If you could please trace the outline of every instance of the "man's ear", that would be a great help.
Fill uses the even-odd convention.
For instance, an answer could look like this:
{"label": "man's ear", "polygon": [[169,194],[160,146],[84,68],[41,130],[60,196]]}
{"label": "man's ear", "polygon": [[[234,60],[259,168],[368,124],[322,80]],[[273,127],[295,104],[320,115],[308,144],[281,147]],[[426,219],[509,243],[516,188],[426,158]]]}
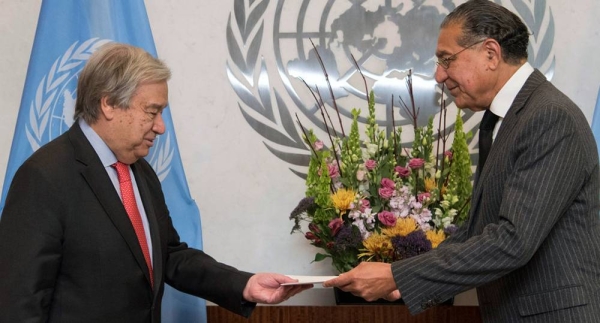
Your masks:
{"label": "man's ear", "polygon": [[114,117],[115,112],[115,108],[113,105],[109,105],[108,102],[108,98],[107,96],[103,96],[100,101],[101,108],[101,112],[105,119],[108,120],[112,120]]}
{"label": "man's ear", "polygon": [[490,38],[485,41],[483,45],[489,69],[495,71],[502,61],[502,49],[500,45],[496,40]]}

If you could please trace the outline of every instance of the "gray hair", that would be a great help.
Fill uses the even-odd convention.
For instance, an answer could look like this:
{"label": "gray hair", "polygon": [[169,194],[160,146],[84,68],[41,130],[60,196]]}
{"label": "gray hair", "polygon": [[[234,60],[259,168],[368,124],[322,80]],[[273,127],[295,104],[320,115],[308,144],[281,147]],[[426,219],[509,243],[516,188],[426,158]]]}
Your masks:
{"label": "gray hair", "polygon": [[463,36],[457,40],[458,44],[465,47],[485,38],[491,38],[497,41],[500,45],[502,49],[502,57],[508,64],[517,64],[528,57],[527,51],[529,39],[529,33],[527,27],[519,17],[507,9],[489,0],[470,0],[460,5],[445,18],[441,25],[441,29],[456,24],[462,26]]}
{"label": "gray hair", "polygon": [[92,54],[80,75],[78,80],[77,95],[74,119],[82,118],[89,124],[94,124],[98,119],[101,99],[107,96],[107,104],[124,109],[129,108],[129,102],[140,84],[167,81],[171,75],[169,68],[160,60],[154,57],[144,50],[140,48],[126,44],[118,43],[109,43],[102,46]]}

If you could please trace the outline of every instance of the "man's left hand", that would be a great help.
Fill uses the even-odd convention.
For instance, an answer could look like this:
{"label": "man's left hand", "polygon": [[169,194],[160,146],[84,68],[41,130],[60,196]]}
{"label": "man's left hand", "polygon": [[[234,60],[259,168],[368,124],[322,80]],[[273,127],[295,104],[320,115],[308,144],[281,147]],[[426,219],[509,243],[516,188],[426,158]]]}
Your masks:
{"label": "man's left hand", "polygon": [[269,304],[277,304],[287,300],[291,297],[305,290],[313,287],[313,284],[298,285],[280,286],[284,283],[290,283],[299,281],[286,276],[272,273],[257,273],[250,278],[243,292],[244,299],[250,302]]}

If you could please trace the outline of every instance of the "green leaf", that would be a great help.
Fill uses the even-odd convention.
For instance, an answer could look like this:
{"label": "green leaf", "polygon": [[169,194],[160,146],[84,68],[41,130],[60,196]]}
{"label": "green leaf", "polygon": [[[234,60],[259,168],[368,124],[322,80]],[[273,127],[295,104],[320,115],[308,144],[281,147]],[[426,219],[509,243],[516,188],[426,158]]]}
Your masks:
{"label": "green leaf", "polygon": [[325,254],[317,253],[315,256],[315,260],[314,258],[313,262],[318,262],[323,260],[327,258],[329,258],[332,256]]}

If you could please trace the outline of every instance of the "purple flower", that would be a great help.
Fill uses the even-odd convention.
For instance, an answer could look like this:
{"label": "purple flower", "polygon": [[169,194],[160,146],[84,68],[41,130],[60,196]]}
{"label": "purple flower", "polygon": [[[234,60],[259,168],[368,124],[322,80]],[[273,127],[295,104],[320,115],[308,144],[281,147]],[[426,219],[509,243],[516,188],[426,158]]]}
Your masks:
{"label": "purple flower", "polygon": [[391,227],[395,225],[396,223],[396,217],[392,212],[388,211],[382,211],[378,214],[378,218],[380,222],[386,226]]}
{"label": "purple flower", "polygon": [[370,159],[365,162],[365,166],[368,170],[372,170],[377,166],[377,162],[375,160],[371,159]]}
{"label": "purple flower", "polygon": [[331,230],[331,235],[334,236],[338,233],[343,225],[343,220],[339,218],[334,218],[336,219],[331,220],[328,226]]}
{"label": "purple flower", "polygon": [[415,169],[419,169],[423,167],[425,162],[424,159],[420,158],[414,158],[410,160],[408,165],[409,167],[410,168],[414,170]]}
{"label": "purple flower", "polygon": [[407,168],[400,166],[396,166],[395,169],[395,171],[400,177],[405,178],[409,176],[411,172],[409,168]]}
{"label": "purple flower", "polygon": [[449,236],[455,233],[458,229],[457,225],[451,224],[443,230]]}
{"label": "purple flower", "polygon": [[406,236],[396,236],[391,239],[392,245],[396,254],[399,259],[404,259],[412,257],[426,252],[432,249],[431,242],[427,238],[424,232],[420,230],[417,230],[410,233]]}
{"label": "purple flower", "polygon": [[350,225],[348,226],[344,226],[340,229],[338,234],[334,239],[335,242],[334,247],[336,251],[341,252],[347,249],[355,248],[359,248],[362,244],[362,237],[358,228],[354,229],[354,226]]}
{"label": "purple flower", "polygon": [[314,197],[306,197],[302,199],[291,213],[289,218],[291,219],[298,218],[298,216],[307,211],[316,205]]}

